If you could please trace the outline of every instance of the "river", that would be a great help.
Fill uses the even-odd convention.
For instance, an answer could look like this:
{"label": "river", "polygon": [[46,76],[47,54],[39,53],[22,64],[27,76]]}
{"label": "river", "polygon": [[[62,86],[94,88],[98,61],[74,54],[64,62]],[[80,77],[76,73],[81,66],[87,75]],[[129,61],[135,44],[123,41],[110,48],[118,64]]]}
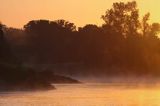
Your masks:
{"label": "river", "polygon": [[0,106],[160,106],[160,86],[156,86],[148,84],[144,85],[130,84],[124,84],[120,83],[120,84],[116,83],[112,84],[102,83],[89,83],[87,84],[58,84],[54,86],[58,89],[54,90],[44,91],[35,91],[19,92],[1,92],[0,95]]}

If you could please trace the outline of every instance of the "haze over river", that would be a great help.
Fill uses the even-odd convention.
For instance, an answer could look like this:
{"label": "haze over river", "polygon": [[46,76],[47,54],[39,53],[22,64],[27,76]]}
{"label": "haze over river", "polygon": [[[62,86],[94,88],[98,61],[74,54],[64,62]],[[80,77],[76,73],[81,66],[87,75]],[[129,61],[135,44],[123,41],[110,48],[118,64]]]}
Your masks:
{"label": "haze over river", "polygon": [[16,92],[1,92],[0,95],[0,106],[160,106],[160,86],[158,85],[145,84],[145,85],[130,84],[120,83],[122,84],[116,83],[112,84],[104,83],[88,83],[84,84],[58,84],[54,86],[58,89],[54,90],[44,91],[30,91],[24,92],[20,91]]}

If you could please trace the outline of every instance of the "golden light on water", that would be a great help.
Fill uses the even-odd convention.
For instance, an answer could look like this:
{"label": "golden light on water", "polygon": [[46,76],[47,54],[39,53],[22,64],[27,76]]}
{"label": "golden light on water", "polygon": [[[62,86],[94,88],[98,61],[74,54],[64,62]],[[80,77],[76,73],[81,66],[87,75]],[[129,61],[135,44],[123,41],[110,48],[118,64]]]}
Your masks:
{"label": "golden light on water", "polygon": [[[105,84],[81,84],[75,85],[61,84],[55,86],[59,89],[43,92],[21,92],[9,93],[6,97],[6,94],[2,95],[3,99],[1,97],[0,100],[1,106],[10,106],[14,104],[14,106],[26,106],[30,105],[37,106],[88,106],[159,106],[160,94],[160,89],[155,87],[148,87],[150,88],[142,87],[130,86],[121,84],[123,85],[117,84],[120,86],[109,84],[111,85]],[[10,101],[8,102],[5,101]]]}
{"label": "golden light on water", "polygon": [[[82,26],[89,23],[94,24],[102,24],[103,21],[99,18],[105,13],[105,11],[111,7],[113,2],[124,1],[133,1],[131,0],[44,0],[17,0],[0,0],[1,4],[0,9],[0,21],[9,26],[21,28],[25,24],[29,21],[35,19],[48,19],[52,20],[59,19],[63,19],[68,20],[75,23],[78,26]],[[138,6],[142,15],[146,13],[146,12],[150,12],[151,14],[151,21],[158,22],[160,22],[160,17],[159,13],[160,7],[159,8],[160,1],[158,0],[137,0]]]}
{"label": "golden light on water", "polygon": [[[129,3],[124,8],[123,4],[114,5],[118,11],[109,11],[103,19],[106,21],[106,25],[99,27],[95,25],[89,25],[76,31],[75,26],[71,22],[75,23],[76,26],[83,26],[87,24],[95,24],[100,25],[104,22],[100,17],[105,14],[106,10],[111,8],[113,3],[123,1],[121,2],[134,1],[132,0],[44,0],[0,0],[0,22],[1,22],[9,27],[4,27],[0,24],[0,51],[1,49],[0,58],[0,106],[160,106],[160,86],[159,81],[160,69],[159,65],[160,61],[160,39],[156,39],[156,34],[160,29],[159,24],[152,24],[152,27],[148,23],[148,15],[142,21],[138,19],[138,13],[132,8],[135,8],[135,2]],[[160,22],[160,16],[159,12],[160,8],[160,0],[137,0],[137,2],[141,17],[149,11],[151,15],[150,22]],[[68,21],[58,20],[60,21],[45,21],[48,20],[56,20],[58,19],[63,19]],[[24,30],[13,28],[21,28],[25,25]],[[87,81],[82,83],[86,76]],[[89,83],[92,79],[94,83]],[[63,83],[73,83],[71,84],[61,84]],[[71,76],[77,79],[69,78]],[[98,79],[102,83],[98,83]],[[32,20],[37,20],[39,21],[30,21]],[[45,20],[39,20],[40,19],[47,19]]]}

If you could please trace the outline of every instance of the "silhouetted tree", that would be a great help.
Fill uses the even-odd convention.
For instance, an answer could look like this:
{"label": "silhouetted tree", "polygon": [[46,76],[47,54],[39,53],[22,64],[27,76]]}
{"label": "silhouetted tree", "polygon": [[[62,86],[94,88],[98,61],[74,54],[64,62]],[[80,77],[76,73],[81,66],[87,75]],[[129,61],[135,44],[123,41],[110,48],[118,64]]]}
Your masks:
{"label": "silhouetted tree", "polygon": [[145,15],[142,20],[142,26],[141,24],[142,30],[142,34],[143,36],[147,36],[148,33],[149,35],[150,27],[150,26],[148,22],[150,17],[150,13],[149,13],[145,14]]}
{"label": "silhouetted tree", "polygon": [[[160,23],[149,23],[150,13],[145,14],[142,20],[139,20],[139,11],[137,7],[137,3],[134,1],[125,3],[123,2],[114,3],[112,8],[107,10],[105,15],[101,16],[105,23],[101,26],[90,24],[84,26],[76,30],[76,26],[72,23],[62,19],[53,21],[45,20],[33,20],[26,24],[23,30],[17,29],[8,28],[5,33],[6,34],[11,45],[16,52],[15,53],[24,54],[20,57],[27,63],[34,63],[57,64],[63,64],[62,67],[69,63],[77,63],[84,66],[86,68],[98,68],[96,69],[103,68],[105,69],[102,71],[85,71],[89,73],[93,73],[116,74],[153,74],[160,74],[159,70],[160,68],[159,64],[160,62],[160,40],[158,36],[160,29]],[[1,35],[3,35],[3,31],[1,29]],[[22,37],[16,37],[20,35]],[[81,72],[85,72],[82,69]]]}
{"label": "silhouetted tree", "polygon": [[66,30],[72,31],[76,31],[76,25],[75,27],[74,23],[71,23],[62,19],[61,20],[57,20],[54,22],[58,23],[56,24],[62,28],[64,28]]}
{"label": "silhouetted tree", "polygon": [[122,2],[118,3],[114,3],[113,6],[113,8],[106,11],[106,14],[102,16],[102,18],[105,22],[104,26],[109,29],[108,30],[112,32],[111,33],[115,32],[114,33],[119,35],[120,36],[127,37],[125,36],[137,35],[137,33],[139,26],[139,19],[138,21],[139,15],[136,2],[134,1],[130,2],[126,3],[126,4]]}
{"label": "silhouetted tree", "polygon": [[3,29],[2,31],[3,26],[0,22],[0,39],[2,40],[4,36]]}
{"label": "silhouetted tree", "polygon": [[5,64],[3,65],[8,64],[9,64],[13,58],[10,57],[12,57],[11,54],[12,56],[10,49],[9,50],[9,45],[8,45],[4,36],[3,27],[2,23],[1,25],[0,23],[0,52],[1,50],[0,55],[0,64]]}
{"label": "silhouetted tree", "polygon": [[[69,23],[68,21],[60,20],[54,21],[42,20],[39,20],[35,21],[31,21],[26,25],[24,27],[25,31],[28,35],[28,43],[29,43],[32,54],[31,55],[36,57],[37,59],[37,61],[46,61],[47,63],[48,59],[49,59],[56,62],[68,61],[68,58],[70,54],[68,49],[70,49],[73,38],[72,36],[74,35],[75,28],[76,28],[73,23]],[[50,57],[47,57],[48,56]],[[50,59],[51,58],[53,59]]]}
{"label": "silhouetted tree", "polygon": [[101,60],[103,56],[103,51],[102,51],[104,48],[104,39],[103,39],[104,37],[102,31],[103,30],[99,27],[98,26],[89,24],[90,25],[87,25],[81,28],[79,28],[79,32],[81,40],[81,53],[82,51],[81,55],[82,54],[85,61],[86,62],[88,62],[98,64],[98,62],[101,62],[98,60]]}

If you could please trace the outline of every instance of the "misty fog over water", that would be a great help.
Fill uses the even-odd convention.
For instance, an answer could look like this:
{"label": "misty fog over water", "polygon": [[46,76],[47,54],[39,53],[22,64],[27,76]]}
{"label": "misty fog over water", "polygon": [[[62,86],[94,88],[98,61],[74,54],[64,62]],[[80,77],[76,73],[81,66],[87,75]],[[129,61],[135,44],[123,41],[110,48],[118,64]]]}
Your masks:
{"label": "misty fog over water", "polygon": [[155,86],[150,85],[146,86],[140,85],[142,86],[124,84],[120,83],[113,84],[101,83],[88,83],[84,84],[74,84],[76,85],[70,84],[59,84],[55,85],[57,89],[55,90],[46,91],[26,92],[1,92],[0,95],[0,106],[159,106],[160,94],[160,87],[159,85]]}
{"label": "misty fog over water", "polygon": [[31,20],[27,23],[26,23],[22,29],[11,28],[0,22],[0,106],[160,106],[160,35],[159,37],[160,29],[160,23],[154,22],[150,23],[150,13],[145,13],[142,18],[136,1],[131,1],[129,2],[119,2],[113,3],[112,7],[105,12],[100,18],[105,22],[100,26],[92,24],[87,24],[82,27],[78,27],[73,23],[65,19],[51,20],[45,19]]}

